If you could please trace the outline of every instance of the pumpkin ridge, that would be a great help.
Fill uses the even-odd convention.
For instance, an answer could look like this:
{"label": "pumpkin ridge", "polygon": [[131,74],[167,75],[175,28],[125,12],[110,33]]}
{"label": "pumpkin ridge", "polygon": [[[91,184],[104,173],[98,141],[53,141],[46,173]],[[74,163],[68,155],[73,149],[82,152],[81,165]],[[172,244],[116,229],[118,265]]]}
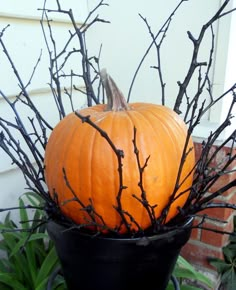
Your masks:
{"label": "pumpkin ridge", "polygon": [[[163,120],[163,118],[167,118],[166,116],[162,117],[162,116],[159,112],[149,109],[149,106],[147,106],[147,110],[143,110],[142,109],[140,113],[137,108],[134,112],[140,114],[139,118],[140,120],[140,116],[147,121],[152,128],[153,128],[152,132],[156,134],[158,139],[162,138],[157,133],[157,131],[154,125],[155,120],[158,116],[159,124],[161,124],[158,129],[162,128],[162,135],[166,136],[167,135],[169,136],[168,141],[169,144],[171,142],[173,150],[176,150],[172,155],[172,157],[176,158],[176,162],[172,163],[172,166],[174,163],[178,165],[171,171],[175,174],[175,179],[172,178],[171,174],[167,175],[169,176],[168,181],[166,181],[163,175],[163,182],[168,185],[170,191],[163,193],[158,194],[166,194],[170,195],[174,192],[175,182],[178,174],[179,168],[179,164],[181,159],[182,153],[179,152],[184,150],[185,137],[181,146],[179,146],[178,150],[176,149],[178,145],[178,140],[175,140],[176,133],[174,134],[170,134],[170,129],[173,133],[173,129],[169,128]],[[175,122],[176,129],[178,132],[179,139],[186,131],[182,126],[181,122]],[[169,172],[169,164],[168,160],[161,161],[162,168],[165,172]],[[186,186],[186,182],[188,183],[187,179],[176,193],[176,195]],[[171,114],[163,108],[164,113],[172,119],[172,111]],[[161,148],[165,149],[164,139],[157,145],[163,147]],[[158,156],[163,160],[163,155],[161,154]],[[168,204],[169,200],[166,200],[166,207]],[[154,119],[149,119],[151,114]],[[174,181],[170,184],[171,179]],[[158,105],[157,109],[159,110],[160,108]],[[162,166],[166,166],[165,170]],[[134,113],[130,112],[131,116]],[[180,179],[183,180],[183,177]],[[162,151],[165,152],[165,150]]]}
{"label": "pumpkin ridge", "polygon": [[[172,113],[169,115],[170,119],[172,125],[175,126],[175,133],[178,129],[178,133],[179,137],[178,140],[174,140],[177,134],[171,135],[172,142],[173,144],[176,152],[178,152],[182,151],[182,152],[179,157],[180,159],[175,161],[178,165],[178,168],[174,185],[175,186],[176,181],[179,170],[180,163],[184,148],[186,140],[186,136],[182,141],[183,141],[181,147],[180,144],[180,139],[183,135],[183,133],[185,133],[187,137],[187,127],[184,127],[185,124],[183,120],[179,118],[175,118],[175,114]],[[189,167],[189,162],[185,162],[184,166],[182,169],[181,176],[179,182],[179,184],[181,184],[180,188],[175,192],[175,197],[177,197],[171,207],[174,207],[176,202],[180,202],[181,204],[181,199],[185,198],[183,197],[185,196],[179,196],[180,193],[185,191],[189,189],[190,191],[191,183],[189,186],[189,178],[192,178],[192,173],[189,177],[188,175],[190,171],[191,172],[193,168]],[[163,121],[162,119],[163,127],[167,127],[167,131],[168,129],[166,121],[165,123],[166,117],[163,116]],[[193,147],[192,139],[190,138],[189,142],[188,147],[189,148]],[[193,165],[194,163],[194,159],[191,153],[189,157],[187,158],[193,159]],[[164,106],[163,108],[159,107],[164,111]],[[172,191],[173,193],[174,191],[174,187]],[[178,145],[178,149],[177,151],[177,147]],[[183,183],[181,182],[184,181]]]}
{"label": "pumpkin ridge", "polygon": [[[177,135],[173,134],[170,134],[170,129],[169,124],[166,123],[166,118],[168,117],[172,118],[173,114],[169,114],[168,111],[164,110],[165,109],[161,110],[161,106],[159,106],[158,109],[159,111],[159,109],[167,115],[168,116],[163,117],[163,115],[157,113],[156,110],[154,113],[154,110],[148,110],[147,113],[152,114],[156,119],[157,117],[162,126],[160,127],[164,128],[166,136],[167,135],[168,135],[171,142],[174,146],[173,147],[173,151],[174,149],[176,153],[175,155],[174,153],[175,157],[179,150],[176,150],[178,145],[179,147],[178,149],[184,149],[185,139],[184,140],[183,144],[180,146],[175,137]],[[182,122],[175,122],[173,126],[173,123],[171,127],[175,126],[175,133],[178,129],[178,133],[179,137],[183,132],[187,134],[187,131],[184,129],[182,124],[180,123]],[[176,160],[176,161],[178,164],[180,160]],[[152,126],[152,122],[150,119],[150,123]],[[145,117],[147,117],[146,115],[145,113]],[[173,131],[172,127],[171,129]]]}
{"label": "pumpkin ridge", "polygon": [[[141,164],[142,167],[150,154],[150,158],[151,160],[153,156],[152,156],[151,152],[149,152],[143,153],[143,149],[141,148],[142,146],[138,144],[139,142],[139,133],[146,132],[146,130],[144,130],[136,125],[142,123],[143,126],[143,121],[145,121],[145,128],[150,126],[150,124],[143,114],[142,111],[139,111],[138,108],[132,108],[134,109],[126,112],[126,113],[132,121],[133,127],[135,127],[137,131],[136,136],[136,140],[137,148],[139,151],[139,156]],[[137,201],[140,205],[138,217],[139,223],[140,225],[142,223],[140,221],[148,219],[151,222],[147,209],[137,200]],[[146,166],[148,167],[144,170],[143,177],[143,185],[145,192],[146,190],[147,197],[147,201],[151,206],[153,205],[151,201],[150,200],[150,193],[146,187],[145,186],[145,180],[147,180],[147,175],[146,175],[148,168],[149,170],[149,165]],[[133,193],[139,198],[142,199],[142,194],[141,189],[142,188],[138,187],[138,192]],[[137,186],[140,181],[139,174],[139,170],[137,160],[136,162],[136,169],[138,173],[138,179],[136,180]],[[135,152],[133,152],[135,158],[136,160],[135,153]],[[141,122],[139,121],[142,120]],[[155,213],[155,208],[154,211]],[[156,217],[156,212],[155,215]]]}
{"label": "pumpkin ridge", "polygon": [[[181,158],[183,153],[184,147],[186,140],[186,136],[183,140],[182,145],[179,144],[180,139],[180,135],[181,137],[184,131],[187,137],[187,128],[184,128],[183,123],[184,125],[184,121],[181,119],[177,118],[176,119],[174,114],[170,114],[169,117],[171,118],[170,121],[173,118],[175,122],[171,125],[175,126],[175,133],[178,129],[178,133],[179,137],[178,140],[175,140],[176,134],[172,135],[174,134],[169,135],[172,140],[173,146],[174,144],[173,149],[175,149],[176,152],[180,152],[181,149],[182,153],[179,157],[180,157],[180,160],[176,160],[177,165],[178,163],[178,167],[177,174],[178,174]],[[168,123],[165,122],[166,118],[165,116],[162,120],[160,120],[162,123],[162,127],[165,127],[168,133],[169,128],[168,127]],[[187,174],[186,174],[183,176],[182,176],[185,170],[182,170],[182,174],[181,177],[180,182],[185,179],[187,175],[192,169],[187,170]],[[175,195],[177,196],[179,192],[180,192],[182,187],[187,180],[185,180],[185,181],[181,186],[179,190],[177,191]],[[190,138],[188,146],[189,147],[191,148],[193,145]],[[177,149],[178,146],[178,151]],[[186,162],[185,165],[186,167]]]}
{"label": "pumpkin ridge", "polygon": [[[131,202],[132,202],[130,197],[129,197],[127,192],[131,189],[127,186],[126,181],[126,176],[128,171],[131,175],[131,169],[129,164],[127,164],[127,160],[129,152],[128,152],[123,148],[126,148],[130,146],[128,145],[132,139],[132,135],[130,136],[128,132],[133,125],[132,121],[129,117],[126,110],[122,110],[124,111],[120,111],[112,112],[113,118],[113,122],[111,128],[111,132],[110,137],[117,149],[121,149],[124,153],[124,157],[122,160],[122,173],[123,185],[127,187],[127,189],[124,189],[121,196],[121,210],[127,211],[130,214],[129,210]],[[116,166],[115,170],[117,179],[115,188],[116,187],[117,189],[116,196],[118,195],[119,187],[120,187],[119,180],[118,163],[117,158],[114,154],[113,156],[116,161]],[[123,129],[123,134],[120,134],[119,129],[123,127],[119,120],[121,115],[122,117],[122,122],[126,122],[126,127],[124,128]],[[119,213],[114,209],[116,212],[116,225],[119,225],[121,221],[121,217]],[[119,144],[121,139],[123,144],[122,146]],[[115,206],[118,206],[117,199],[116,202]],[[127,143],[123,143],[125,140]],[[127,168],[127,165],[129,165],[129,168]],[[119,134],[116,133],[118,130]],[[128,125],[127,121],[129,121]]]}
{"label": "pumpkin ridge", "polygon": [[[134,120],[134,115],[136,118],[137,114],[140,118],[140,115],[146,122],[146,120],[143,115],[138,109],[134,108],[131,107],[131,110],[126,112],[130,119],[133,125],[133,127],[135,127],[137,131],[136,136],[136,140],[140,130],[137,129],[135,124],[137,121],[137,119]],[[145,219],[146,216],[147,218],[148,213],[144,206],[142,205],[140,210],[139,211],[139,218],[141,221]],[[141,195],[142,195],[141,188],[138,188],[139,192],[140,193],[133,193],[136,194],[140,199],[142,198]],[[139,170],[137,162],[136,163],[136,170],[139,171]],[[144,171],[143,177],[144,179],[144,184],[145,182],[145,169]],[[140,151],[138,152],[141,153],[142,152],[141,148],[136,148]],[[141,182],[140,181],[138,178],[137,183]],[[149,201],[147,197],[147,201],[149,204]],[[145,157],[148,158],[149,154]],[[145,188],[145,184],[144,186],[144,190],[146,190]],[[135,152],[132,153],[135,155]],[[154,208],[154,212],[155,214],[155,210]],[[143,166],[143,164],[140,165]],[[146,193],[148,194],[147,191]],[[151,219],[150,222],[151,224]],[[150,158],[152,158],[151,156]],[[143,162],[142,160],[141,162]]]}
{"label": "pumpkin ridge", "polygon": [[[92,165],[91,169],[93,172],[92,177],[98,174],[98,168],[103,161],[104,163],[110,167],[106,169],[105,175],[109,175],[114,174],[109,171],[114,171],[114,161],[108,163],[105,159],[101,161],[101,154],[104,155],[104,152],[100,152],[99,149],[102,144],[109,147],[110,152],[107,152],[107,155],[103,157],[108,159],[109,155],[117,164],[117,162],[115,154],[112,149],[108,143],[100,134],[96,129],[92,129],[95,131],[94,141],[92,145],[93,149],[93,152],[91,156],[96,156],[99,160],[98,167],[94,163],[94,157],[92,160]],[[103,204],[100,200],[110,200],[114,193],[107,191],[110,187],[115,188],[117,187],[117,194],[118,192],[118,188],[115,184],[109,184],[109,186],[100,191],[98,187],[91,191],[95,194],[92,197],[95,206],[95,210],[101,217],[109,215],[108,212],[110,213],[110,219],[117,220],[117,214],[113,208],[113,204],[108,208],[102,206],[96,207],[96,204]],[[114,121],[112,112],[107,111],[105,114],[109,119],[109,123],[106,118],[100,119],[95,120],[96,125],[100,127],[104,131],[105,131],[112,141],[112,134],[113,130],[112,128]],[[95,183],[98,185],[101,181],[102,184],[106,178],[106,176],[100,176],[98,181],[97,179]],[[101,223],[100,219],[97,219],[98,223]],[[109,223],[106,225],[111,226]]]}
{"label": "pumpkin ridge", "polygon": [[[63,126],[60,130],[60,136],[61,138],[56,141],[63,142],[64,144],[63,148],[59,148],[60,159],[56,154],[57,150],[55,153],[55,158],[60,161],[59,164],[55,163],[55,165],[53,169],[53,172],[57,172],[58,168],[62,171],[58,174],[63,177],[60,181],[62,185],[63,190],[62,191],[62,196],[60,192],[60,195],[62,198],[58,200],[58,201],[60,205],[63,201],[64,203],[63,197],[66,191],[68,191],[68,188],[65,183],[63,171],[63,167],[64,167],[66,171],[66,164],[63,165],[64,161],[67,160],[66,156],[68,156],[68,152],[69,151],[65,150],[70,143],[71,143],[71,139],[77,129],[73,121],[73,119],[72,115],[68,115],[69,124],[66,122],[61,122],[62,126]],[[52,175],[54,176],[53,183],[56,184],[56,179],[58,179],[58,178],[57,174]],[[74,129],[72,130],[68,130],[68,126]],[[65,139],[65,135],[66,133],[66,137]],[[58,192],[55,193],[59,194]]]}
{"label": "pumpkin ridge", "polygon": [[[131,107],[131,109],[130,110],[120,111],[120,113],[116,111],[116,117],[118,117],[117,113],[125,117],[126,127],[122,129],[125,130],[125,136],[123,136],[123,138],[122,142],[127,141],[127,143],[123,145],[124,147],[129,148],[129,146],[133,146],[132,142],[133,138],[133,135],[135,124],[131,116],[133,114],[130,112],[134,112]],[[138,172],[138,168],[137,163],[135,168],[132,166],[130,166],[129,162],[127,162],[126,158],[131,157],[127,156],[130,154],[129,149],[127,153],[124,149],[123,172],[123,181],[125,186],[126,186],[126,182],[127,172],[129,172],[129,176],[134,170]],[[134,200],[134,198],[131,194],[136,194],[136,192],[131,192],[131,190],[128,185],[127,190],[129,193],[128,199],[125,195],[127,194],[126,193],[125,191],[122,196],[123,198],[123,202],[126,205],[122,207],[122,209],[128,212],[135,220],[135,217],[132,212],[128,209],[132,208],[132,204]],[[141,210],[142,212],[146,210],[144,208],[142,205]],[[134,180],[133,182],[138,184],[139,180]],[[131,135],[128,131],[129,131],[133,132],[132,133]],[[133,151],[133,155],[135,158],[135,154]],[[121,205],[122,203],[122,197],[121,199]],[[141,204],[137,201],[139,205]],[[126,122],[129,121],[129,124]],[[123,148],[118,148],[122,149],[123,151]]]}
{"label": "pumpkin ridge", "polygon": [[[82,146],[78,146],[78,139],[81,144],[86,136],[86,132],[79,130],[82,124],[77,122],[82,122],[78,119],[77,121],[75,118],[74,113],[72,113],[73,123],[73,131],[69,138],[68,138],[71,144],[76,144],[76,148],[70,146],[64,145],[67,149],[63,159],[65,171],[70,186],[75,193],[76,194],[81,182],[81,171],[83,175],[83,166],[82,161],[78,162],[80,159]],[[65,212],[72,218],[72,211],[75,211],[75,216],[79,215],[78,211],[80,211],[81,207],[77,200],[69,201],[68,210],[66,206],[62,207]],[[64,183],[63,185],[64,189],[62,194],[62,198],[63,198],[62,202],[65,202],[69,200],[74,198],[74,195],[66,184],[66,182],[63,178]],[[75,151],[76,155],[71,161],[71,155],[74,156],[74,155],[70,153]],[[83,203],[84,203],[84,199],[80,199]],[[82,166],[82,170],[78,169]],[[80,132],[78,135],[78,130]],[[70,165],[73,164],[73,168],[72,165]],[[73,177],[70,176],[73,175]]]}
{"label": "pumpkin ridge", "polygon": [[[141,117],[147,123],[150,128],[152,128],[152,132],[155,137],[156,140],[160,140],[160,131],[156,130],[153,120],[149,120],[151,119],[147,116],[146,111],[142,110],[141,112],[137,110],[135,110],[136,114],[140,115],[139,116],[138,118],[140,119]],[[163,164],[167,166],[166,170],[162,170],[164,171],[168,171],[168,162],[164,162],[163,159],[164,154],[159,153],[158,156],[160,163],[163,167]],[[165,145],[161,142],[163,141],[158,141],[158,147],[162,146],[161,147],[163,148],[159,151],[164,151],[165,147]],[[164,180],[164,176],[160,176],[161,172],[157,172],[158,178],[162,179],[162,185],[165,181]],[[149,152],[146,157],[147,158],[150,154],[150,161],[152,161],[152,158],[156,159],[156,156],[152,156]],[[156,115],[154,114],[151,115],[156,118]],[[156,194],[163,194],[160,192]],[[170,184],[168,181],[168,185]],[[137,133],[138,135],[138,130]],[[169,136],[169,131],[168,134]],[[128,111],[127,113],[129,113]],[[157,148],[159,149],[161,148]],[[132,113],[131,114],[132,116]],[[147,166],[148,168],[148,165]]]}
{"label": "pumpkin ridge", "polygon": [[[177,153],[178,155],[178,150],[176,150],[176,146],[180,145],[176,142],[176,140],[175,135],[170,133],[170,129],[168,124],[166,122],[166,115],[164,120],[163,121],[163,116],[152,109],[150,109],[145,112],[145,117],[149,122],[152,127],[153,127],[153,131],[155,131],[153,124],[153,121],[148,118],[147,114],[148,112],[150,116],[151,115],[156,119],[158,119],[159,123],[161,126],[163,130],[168,137],[168,142],[171,142],[173,145],[173,147],[172,147],[175,152],[174,156],[176,157]],[[158,110],[160,110],[162,106],[158,106]],[[180,133],[179,126],[178,127],[178,132],[179,134]],[[168,165],[168,162],[164,162],[164,164]],[[166,113],[165,109],[160,111],[163,112],[163,111]],[[169,118],[170,117],[169,114],[166,114]],[[178,161],[180,160],[176,160],[176,163],[180,162]],[[181,133],[182,135],[182,130]],[[175,131],[176,133],[176,130]]]}
{"label": "pumpkin ridge", "polygon": [[[92,204],[94,207],[93,203],[94,203],[93,185],[93,181],[94,171],[93,173],[94,168],[93,163],[93,159],[90,157],[89,159],[88,157],[89,164],[90,170],[88,170],[90,173],[90,179],[89,177],[90,183],[90,187],[89,185],[90,191],[90,196]],[[90,152],[89,156],[92,156],[93,156],[94,152],[94,147],[96,135],[97,133],[95,129],[91,131],[94,131],[93,136],[92,134],[93,138],[92,139],[90,135]],[[96,213],[96,205],[94,208],[94,209]],[[96,172],[95,173],[96,175]]]}
{"label": "pumpkin ridge", "polygon": [[[87,167],[87,171],[88,177],[86,174],[86,190],[89,191],[85,194],[87,194],[87,198],[85,201],[84,199],[85,205],[91,204],[93,208],[93,167],[92,160],[91,156],[93,156],[95,139],[96,137],[96,131],[95,129],[93,130],[87,130],[89,133],[89,137],[87,132],[87,135],[85,131],[84,136],[84,138],[89,140],[89,146],[87,146],[86,150],[86,154],[88,154],[88,155],[85,162],[87,163],[88,169]],[[83,188],[80,189],[83,191],[82,195],[84,196],[85,192],[84,194],[85,189]],[[81,156],[85,153],[83,152],[84,151],[80,152]],[[81,164],[82,168],[79,171],[83,170],[83,164]],[[85,146],[81,146],[82,151],[84,149],[83,147]],[[95,210],[96,212],[96,208],[94,208]]]}

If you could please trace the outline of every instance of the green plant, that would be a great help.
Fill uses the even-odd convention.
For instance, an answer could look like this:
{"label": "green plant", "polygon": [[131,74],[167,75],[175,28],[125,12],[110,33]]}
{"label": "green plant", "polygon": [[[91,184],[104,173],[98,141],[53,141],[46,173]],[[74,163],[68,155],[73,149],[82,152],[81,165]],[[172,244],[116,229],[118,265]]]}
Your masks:
{"label": "green plant", "polygon": [[[212,281],[206,276],[200,272],[199,272],[186,260],[180,255],[178,258],[177,262],[174,269],[173,274],[177,279],[181,287],[181,290],[190,290],[209,289],[213,289]],[[173,290],[175,289],[173,284],[171,280],[168,285],[167,290]],[[202,285],[200,289],[199,287],[194,285]]]}
{"label": "green plant", "polygon": [[226,246],[222,248],[223,255],[223,259],[216,258],[212,257],[208,258],[209,263],[216,268],[217,272],[221,275],[221,283],[225,290],[235,290],[236,288],[236,216],[234,216],[234,228],[232,234],[229,238],[229,242]]}
{"label": "green plant", "polygon": [[[8,290],[12,289],[17,290],[45,290],[47,282],[51,274],[59,265],[58,257],[57,257],[54,246],[51,241],[50,241],[46,232],[45,223],[42,221],[44,217],[44,211],[40,209],[41,205],[38,195],[31,193],[26,193],[25,195],[19,198],[19,208],[20,222],[18,226],[10,217],[10,212],[7,214],[4,222],[0,224],[0,231],[3,239],[0,242],[0,248],[3,252],[3,256],[0,260],[0,290]],[[63,290],[66,289],[63,278],[58,274],[51,289]],[[26,205],[25,198],[31,203],[31,208],[35,207],[30,214],[29,218],[28,208],[30,208]]]}

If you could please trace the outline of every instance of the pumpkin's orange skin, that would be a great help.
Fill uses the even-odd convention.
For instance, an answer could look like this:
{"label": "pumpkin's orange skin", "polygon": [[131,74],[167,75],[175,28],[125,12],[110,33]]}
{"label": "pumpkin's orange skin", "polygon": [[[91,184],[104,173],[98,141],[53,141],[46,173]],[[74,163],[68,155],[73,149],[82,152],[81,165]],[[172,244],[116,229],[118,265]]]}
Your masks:
{"label": "pumpkin's orange skin", "polygon": [[[99,105],[83,109],[79,113],[84,116],[90,115],[92,121],[107,133],[116,147],[124,151],[123,166],[123,185],[127,187],[123,190],[121,202],[123,210],[128,212],[143,229],[150,227],[150,219],[143,205],[133,196],[134,194],[140,198],[141,192],[138,185],[140,177],[133,145],[134,126],[137,130],[136,140],[142,166],[150,154],[150,158],[143,174],[143,185],[150,205],[156,205],[155,214],[157,219],[169,200],[174,188],[187,133],[186,125],[178,115],[169,108],[158,105],[143,103],[134,103],[129,105],[130,109],[126,111],[106,111],[104,105]],[[51,197],[56,191],[61,211],[78,224],[88,224],[91,219],[81,207],[77,201],[73,201],[74,196],[66,184],[63,172],[64,167],[71,188],[85,205],[89,205],[91,200],[96,212],[101,216],[108,227],[114,228],[120,225],[121,217],[114,208],[118,205],[116,199],[119,188],[119,179],[117,158],[106,140],[101,136],[99,132],[88,124],[81,121],[75,114],[71,113],[62,120],[54,129],[47,144],[45,156],[45,178]],[[168,221],[178,213],[177,207],[184,205],[189,194],[189,190],[173,203],[169,211],[166,221]],[[187,156],[182,172],[181,180],[187,176],[194,166],[194,149]],[[191,187],[193,174],[190,174],[181,187],[177,194]],[[123,226],[119,232],[124,233],[127,229]],[[137,226],[133,223],[130,228],[137,230]],[[188,147],[194,147],[191,138]],[[101,224],[101,220],[97,217],[97,223]],[[128,216],[126,221],[130,222]]]}

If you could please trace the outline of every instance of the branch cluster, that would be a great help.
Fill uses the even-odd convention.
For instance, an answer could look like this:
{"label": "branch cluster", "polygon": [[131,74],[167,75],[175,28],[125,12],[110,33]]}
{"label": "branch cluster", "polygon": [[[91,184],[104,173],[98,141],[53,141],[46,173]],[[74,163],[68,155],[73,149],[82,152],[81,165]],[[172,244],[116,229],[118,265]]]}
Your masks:
{"label": "branch cluster", "polygon": [[[187,190],[191,192],[188,200],[183,208],[179,208],[179,219],[195,215],[202,210],[215,207],[236,209],[236,205],[213,201],[231,188],[236,186],[236,179],[209,194],[210,188],[224,175],[234,172],[233,166],[236,158],[235,144],[236,136],[236,130],[219,146],[215,145],[217,140],[224,130],[229,126],[236,100],[236,83],[220,96],[214,97],[212,91],[212,85],[209,75],[212,66],[215,42],[214,23],[235,10],[225,11],[230,0],[225,0],[213,17],[203,26],[197,38],[189,31],[188,36],[193,46],[192,58],[186,76],[183,81],[178,81],[179,89],[173,110],[182,115],[184,120],[188,126],[188,132],[173,193],[160,218],[155,219],[155,206],[151,206],[147,199],[143,182],[143,175],[148,164],[148,157],[143,165],[139,158],[139,149],[136,143],[136,131],[134,127],[133,143],[136,159],[140,174],[139,181],[140,195],[132,196],[142,204],[150,217],[152,227],[155,231],[168,229],[164,222],[171,204],[183,193],[175,194],[181,186],[180,178],[184,163],[189,152],[187,149],[190,138],[194,130],[199,124],[203,116],[218,102],[224,97],[231,98],[231,105],[223,123],[212,133],[208,137],[202,144],[202,151],[201,156],[190,173],[195,172],[193,186]],[[117,204],[113,207],[120,215],[129,233],[131,223],[135,223],[141,232],[142,230],[132,216],[122,206],[122,193],[126,186],[123,182],[122,163],[125,152],[115,146],[107,134],[91,121],[90,116],[82,116],[79,112],[74,110],[74,98],[73,94],[76,90],[86,95],[88,107],[103,102],[104,95],[101,83],[99,58],[101,50],[97,56],[89,56],[88,49],[86,45],[86,32],[98,22],[108,23],[96,14],[99,9],[107,4],[102,0],[94,8],[82,24],[77,24],[72,10],[64,10],[59,0],[56,1],[58,9],[51,9],[47,7],[48,1],[45,0],[42,12],[41,26],[49,57],[49,68],[50,78],[49,85],[61,120],[66,115],[65,100],[70,101],[71,109],[82,121],[87,123],[100,133],[110,145],[117,159],[119,179],[119,189],[117,193]],[[51,215],[60,214],[55,191],[53,200],[49,195],[45,186],[43,162],[44,152],[49,134],[53,128],[43,117],[29,96],[28,89],[41,58],[40,56],[27,83],[23,82],[4,42],[5,27],[0,34],[0,45],[18,81],[20,90],[12,102],[1,89],[0,95],[11,109],[15,117],[14,122],[0,116],[0,146],[11,159],[19,168],[23,174],[28,188],[37,193],[46,201],[46,209]],[[165,82],[162,74],[161,55],[162,45],[166,38],[174,16],[176,12],[186,0],[182,0],[173,11],[158,32],[154,34],[146,18],[140,15],[146,26],[151,37],[151,43],[140,62],[132,80],[129,92],[128,99],[130,98],[133,84],[145,58],[153,46],[156,50],[157,64],[152,66],[157,70],[162,92],[161,104],[165,105]],[[86,224],[75,227],[85,227],[89,225],[95,226],[98,232],[104,229],[114,232],[120,229],[109,229],[104,222],[103,217],[98,215],[91,199],[89,206],[82,204],[72,187],[64,169],[65,181],[73,195],[73,199],[66,202],[79,202],[82,207],[89,215],[91,219]],[[53,32],[53,22],[49,16],[56,13],[64,14],[70,21],[72,27],[62,48],[58,49],[56,39]],[[205,35],[210,29],[211,35],[211,47],[207,61],[198,62],[199,51]],[[67,71],[68,65],[73,55],[81,56],[80,69],[77,73],[72,70]],[[198,77],[197,91],[191,99],[188,95],[188,86],[195,73]],[[18,104],[22,104],[31,110],[32,117],[27,118],[30,126],[26,126],[24,116],[17,108]],[[214,160],[221,152],[226,144],[229,145],[228,154],[220,164],[214,164]],[[206,103],[199,97],[207,90],[210,102]],[[61,79],[69,79],[70,88],[62,87]],[[78,79],[82,80],[85,87],[84,91],[75,85]],[[181,107],[184,100],[187,104],[187,108],[183,113]],[[95,223],[98,217],[101,222],[100,224]],[[20,142],[18,136],[21,136]]]}

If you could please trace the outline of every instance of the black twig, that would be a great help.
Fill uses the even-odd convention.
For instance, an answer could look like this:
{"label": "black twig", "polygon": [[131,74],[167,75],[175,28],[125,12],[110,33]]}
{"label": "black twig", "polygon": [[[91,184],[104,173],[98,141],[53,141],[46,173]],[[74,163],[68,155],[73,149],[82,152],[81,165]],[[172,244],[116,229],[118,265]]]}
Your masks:
{"label": "black twig", "polygon": [[[222,176],[233,173],[232,166],[236,159],[235,145],[236,139],[236,130],[224,141],[220,145],[216,145],[216,141],[230,124],[236,100],[236,84],[234,84],[220,96],[214,97],[210,75],[215,47],[215,35],[212,27],[217,21],[233,12],[236,8],[226,11],[225,10],[230,0],[225,0],[213,17],[203,25],[197,38],[188,30],[188,37],[193,45],[192,59],[183,82],[178,82],[179,90],[175,101],[174,110],[180,115],[182,100],[186,98],[187,108],[183,115],[185,121],[188,127],[188,131],[181,158],[173,192],[159,219],[155,218],[155,205],[151,205],[146,194],[143,177],[149,161],[149,156],[141,163],[139,151],[143,148],[138,148],[136,142],[136,129],[134,128],[133,144],[134,152],[139,173],[138,185],[140,190],[140,195],[133,194],[133,198],[137,199],[145,208],[151,220],[152,230],[157,231],[179,230],[179,224],[164,225],[171,204],[179,197],[189,191],[190,195],[184,207],[179,209],[179,214],[176,220],[194,216],[204,209],[223,208],[236,209],[236,205],[224,202],[220,203],[215,201],[217,197],[236,186],[236,179],[232,180],[214,191],[212,189]],[[87,107],[104,101],[104,95],[100,77],[100,64],[101,46],[97,56],[90,56],[86,39],[87,33],[91,27],[98,23],[110,23],[104,19],[101,19],[97,13],[100,8],[109,5],[102,0],[91,10],[83,23],[77,23],[72,10],[65,10],[59,0],[56,1],[57,9],[47,9],[45,0],[42,10],[41,26],[49,58],[49,85],[55,102],[60,120],[67,114],[65,103],[69,100],[72,112],[74,109],[74,91],[78,91],[87,97]],[[0,33],[0,44],[11,68],[19,87],[19,92],[13,99],[9,99],[1,87],[0,94],[3,100],[9,107],[14,117],[14,120],[0,116],[0,147],[9,156],[11,160],[23,173],[27,187],[40,195],[46,202],[45,210],[50,218],[61,215],[58,197],[55,191],[52,198],[45,188],[44,168],[43,161],[49,133],[53,130],[53,126],[49,124],[32,101],[28,90],[41,59],[41,52],[27,82],[23,82],[19,72],[11,57],[3,40],[8,25]],[[63,173],[66,184],[71,193],[71,198],[63,203],[78,202],[83,210],[87,212],[88,216],[80,226],[71,222],[71,227],[82,228],[93,225],[99,234],[105,229],[112,233],[119,234],[120,227],[125,227],[129,236],[133,236],[132,223],[136,227],[139,234],[144,235],[145,231],[128,211],[122,205],[122,197],[126,189],[123,178],[123,160],[125,152],[114,144],[107,133],[101,128],[88,116],[82,116],[79,111],[75,111],[76,116],[94,128],[109,145],[116,156],[119,181],[116,203],[113,207],[121,217],[121,223],[114,229],[107,227],[102,216],[97,213],[91,197],[85,205],[76,194],[72,187],[64,169]],[[204,115],[216,104],[225,97],[232,98],[231,105],[223,122],[203,141],[201,156],[187,175],[182,177],[182,170],[187,158],[193,148],[189,148],[189,142],[194,130],[200,123]],[[140,15],[147,27],[152,40],[136,69],[129,90],[128,97],[129,101],[134,83],[144,61],[154,45],[156,49],[157,65],[151,66],[158,70],[158,77],[162,91],[162,104],[165,105],[165,84],[162,72],[161,57],[161,48],[176,12],[186,0],[181,0],[163,24],[156,34],[154,34],[146,18]],[[59,49],[54,31],[54,22],[48,16],[56,13],[61,13],[68,17],[71,26],[64,43]],[[211,45],[207,61],[199,61],[199,52],[205,36],[210,29],[211,35]],[[231,143],[226,158],[217,164],[212,165],[224,148],[230,141]],[[179,192],[184,182],[194,171],[194,178],[192,186],[184,191]],[[75,56],[79,56],[79,70],[68,69],[68,65]],[[191,95],[188,90],[189,84],[197,72],[196,92]],[[27,107],[33,114],[25,118],[19,111],[19,104]],[[201,99],[205,90],[208,94],[210,102]],[[203,223],[207,217],[203,217],[198,226],[205,230]],[[63,84],[64,79],[69,80],[69,88]],[[0,211],[18,209],[19,207],[11,207]],[[85,88],[78,86],[81,79]],[[40,209],[44,208],[34,207]]]}
{"label": "black twig", "polygon": [[114,207],[120,215],[123,223],[125,226],[128,232],[130,232],[130,225],[127,220],[126,217],[125,213],[122,206],[122,195],[123,191],[127,188],[124,184],[123,181],[123,166],[122,159],[124,158],[124,154],[123,150],[117,148],[109,137],[107,133],[94,123],[90,118],[90,116],[85,116],[81,115],[78,111],[75,111],[76,116],[80,118],[82,122],[86,122],[88,124],[100,133],[100,134],[108,143],[115,154],[117,158],[118,165],[119,183],[119,187],[116,199],[117,199],[117,206],[114,205]]}
{"label": "black twig", "polygon": [[133,194],[133,197],[137,199],[143,206],[146,210],[150,219],[152,227],[153,226],[154,226],[156,221],[154,207],[155,209],[156,205],[152,206],[149,204],[144,186],[143,181],[143,176],[145,168],[148,166],[148,162],[150,158],[150,156],[147,157],[143,165],[141,163],[138,146],[136,140],[137,130],[134,126],[134,136],[132,141],[133,143],[134,149],[134,153],[136,157],[136,160],[139,173],[139,178],[138,185],[140,189],[141,193],[141,197],[139,198],[137,195]]}
{"label": "black twig", "polygon": [[163,79],[162,67],[161,62],[161,50],[162,44],[165,38],[171,22],[173,18],[169,18],[162,30],[161,32],[161,36],[159,42],[157,42],[157,39],[153,33],[149,24],[146,18],[145,18],[140,14],[139,14],[141,18],[142,18],[148,29],[148,31],[151,37],[156,49],[157,59],[157,64],[156,66],[152,66],[152,68],[156,69],[158,72],[159,79],[161,88],[161,104],[164,105],[165,105],[165,88],[166,84]]}
{"label": "black twig", "polygon": [[209,26],[212,30],[212,25],[217,21],[223,16],[223,12],[225,8],[228,4],[230,0],[225,0],[221,6],[210,20],[202,26],[201,30],[198,37],[196,39],[190,31],[187,32],[189,38],[192,42],[193,46],[192,60],[191,60],[189,68],[185,78],[183,82],[179,82],[179,91],[176,98],[174,108],[172,109],[179,114],[181,113],[180,107],[187,88],[197,67],[204,65],[208,65],[207,64],[206,62],[198,62],[198,57],[201,45],[206,32],[209,28]]}
{"label": "black twig", "polygon": [[173,11],[166,20],[157,33],[151,43],[148,47],[143,56],[141,59],[140,63],[139,63],[137,68],[134,73],[131,83],[130,87],[129,88],[127,102],[131,101],[130,100],[132,89],[137,76],[140,70],[143,63],[150,51],[153,45],[155,44],[156,40],[162,33],[165,28],[170,22],[173,17],[180,7],[184,2],[189,1],[187,0],[181,0],[174,10]]}

